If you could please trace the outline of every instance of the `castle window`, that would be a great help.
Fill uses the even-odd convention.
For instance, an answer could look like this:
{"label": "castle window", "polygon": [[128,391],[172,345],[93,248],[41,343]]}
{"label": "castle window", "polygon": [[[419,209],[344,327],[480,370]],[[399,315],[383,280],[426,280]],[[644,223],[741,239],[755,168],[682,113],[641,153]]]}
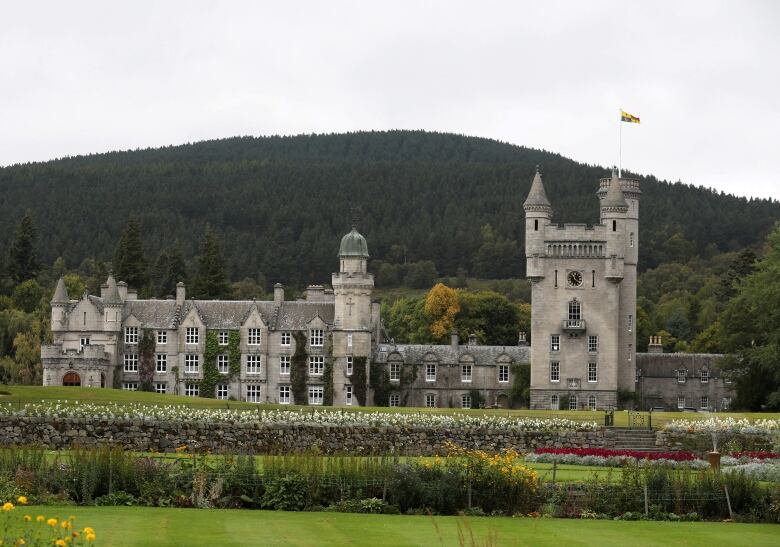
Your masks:
{"label": "castle window", "polygon": [[429,408],[435,408],[436,406],[436,395],[434,394],[430,394],[430,393],[425,395],[425,406]]}
{"label": "castle window", "polygon": [[229,332],[224,330],[218,332],[218,344],[221,346],[227,346],[229,341]]}
{"label": "castle window", "polygon": [[347,347],[351,348],[353,345],[353,335],[352,333],[348,333],[347,336]]}
{"label": "castle window", "polygon": [[248,328],[247,343],[249,345],[260,345],[261,341],[261,332],[259,328]]}
{"label": "castle window", "polygon": [[346,359],[346,374],[348,375],[352,375],[353,373],[354,360],[353,356],[347,356]]}
{"label": "castle window", "polygon": [[569,400],[569,410],[577,410],[578,406],[578,397],[575,395],[570,395]]}
{"label": "castle window", "polygon": [[216,398],[220,400],[227,400],[228,398],[228,385],[226,384],[218,384],[216,387]]}
{"label": "castle window", "polygon": [[285,346],[286,347],[291,345],[291,333],[287,331],[281,333],[281,346]]}
{"label": "castle window", "polygon": [[199,395],[199,385],[195,383],[186,383],[185,386],[185,396],[194,397],[200,396]]}
{"label": "castle window", "polygon": [[701,396],[700,401],[700,409],[702,410],[706,410],[709,408],[709,404],[708,397],[706,396]]}
{"label": "castle window", "polygon": [[677,382],[682,384],[687,382],[686,381],[686,377],[687,375],[685,370],[677,370]]}
{"label": "castle window", "polygon": [[568,303],[568,321],[577,321],[581,320],[581,303],[576,300],[573,300]]}
{"label": "castle window", "polygon": [[80,351],[83,350],[84,347],[90,345],[90,338],[88,337],[81,337],[80,340],[80,348],[79,346]]}
{"label": "castle window", "polygon": [[637,368],[635,370],[635,383],[638,383],[640,379],[641,375],[641,369]]}
{"label": "castle window", "polygon": [[124,372],[138,372],[138,355],[133,353],[124,354]]}
{"label": "castle window", "polygon": [[87,314],[85,311],[83,314],[83,325],[86,325]]}
{"label": "castle window", "polygon": [[682,395],[678,395],[677,400],[677,408],[680,409],[684,409],[685,407],[685,397]]}
{"label": "castle window", "polygon": [[429,382],[435,382],[436,380],[436,364],[430,364],[430,363],[426,365],[426,381]]}
{"label": "castle window", "polygon": [[503,364],[498,365],[498,383],[509,383],[509,365]]}
{"label": "castle window", "polygon": [[323,405],[324,401],[324,386],[309,386],[308,391],[308,404],[313,405]]}
{"label": "castle window", "polygon": [[550,364],[549,377],[551,382],[555,383],[560,382],[560,363],[557,361],[552,361]]}
{"label": "castle window", "polygon": [[167,393],[167,383],[163,382],[158,382],[154,384],[154,389],[156,393],[163,394]]}
{"label": "castle window", "polygon": [[309,374],[315,376],[322,376],[324,369],[324,356],[309,356]]}
{"label": "castle window", "polygon": [[627,355],[627,361],[632,361],[632,344],[628,344]]}
{"label": "castle window", "polygon": [[592,288],[595,288],[595,270],[592,270]]}
{"label": "castle window", "polygon": [[628,315],[628,331],[629,333],[632,332],[633,326],[633,315]]}
{"label": "castle window", "polygon": [[558,288],[558,270],[554,270],[554,287],[557,288]]}
{"label": "castle window", "polygon": [[472,364],[463,364],[461,368],[461,381],[463,382],[470,383],[472,380]]}
{"label": "castle window", "polygon": [[559,395],[555,394],[551,395],[550,402],[550,410],[559,410],[560,401],[559,399]]}
{"label": "castle window", "polygon": [[391,394],[389,398],[389,406],[392,407],[396,407],[400,406],[400,395],[398,394]]}
{"label": "castle window", "polygon": [[349,406],[353,405],[353,386],[349,385],[345,385],[345,404]]}
{"label": "castle window", "polygon": [[125,327],[125,344],[138,344],[138,327]]}
{"label": "castle window", "polygon": [[280,375],[290,375],[290,366],[291,360],[290,356],[280,356]]}
{"label": "castle window", "polygon": [[199,371],[199,355],[195,354],[185,354],[185,374],[197,374]]}
{"label": "castle window", "polygon": [[157,340],[156,343],[159,345],[166,344],[167,342],[167,331],[162,330],[156,332],[156,336]]}
{"label": "castle window", "polygon": [[590,353],[594,353],[598,352],[598,336],[596,335],[589,335],[588,338],[588,352]]}
{"label": "castle window", "polygon": [[163,353],[159,353],[155,355],[156,369],[156,373],[167,373],[167,354]]}
{"label": "castle window", "polygon": [[616,220],[613,220],[612,225],[613,232],[615,232],[617,229],[617,224]]}
{"label": "castle window", "polygon": [[700,373],[700,382],[703,383],[708,383],[709,381],[709,371],[705,369],[702,369]]}
{"label": "castle window", "polygon": [[558,334],[554,334],[550,336],[550,351],[555,352],[561,351],[560,350],[560,335]]}
{"label": "castle window", "polygon": [[186,327],[185,336],[185,343],[189,345],[199,344],[199,331],[198,327]]}
{"label": "castle window", "polygon": [[262,402],[261,399],[261,385],[247,385],[246,392],[246,402],[258,403]]}
{"label": "castle window", "polygon": [[291,394],[291,387],[288,385],[279,385],[279,398],[278,400],[279,404],[290,404]]}
{"label": "castle window", "polygon": [[598,378],[598,367],[597,363],[593,362],[589,362],[588,365],[587,381],[591,383],[597,382]]}
{"label": "castle window", "polygon": [[629,243],[630,247],[634,248],[634,234],[632,231],[630,234]]}
{"label": "castle window", "polygon": [[310,337],[309,342],[310,346],[315,347],[322,347],[324,343],[324,331],[321,329],[312,329],[310,332]]}
{"label": "castle window", "polygon": [[462,395],[461,400],[461,408],[464,409],[471,409],[472,407],[472,399],[470,395],[466,394],[467,395]]}
{"label": "castle window", "polygon": [[246,355],[246,374],[261,374],[261,355]]}
{"label": "castle window", "polygon": [[538,231],[538,227],[539,227],[538,223],[538,219],[535,219],[534,222],[534,230],[537,231]]}
{"label": "castle window", "polygon": [[139,386],[139,382],[123,382],[122,387],[123,390],[133,391],[137,391]]}
{"label": "castle window", "polygon": [[392,381],[400,381],[401,371],[401,363],[389,363],[389,379]]}
{"label": "castle window", "polygon": [[596,410],[597,406],[597,400],[596,395],[589,395],[588,400],[588,406],[589,410],[594,411]]}
{"label": "castle window", "polygon": [[220,374],[229,374],[229,354],[218,354],[217,357],[217,369]]}

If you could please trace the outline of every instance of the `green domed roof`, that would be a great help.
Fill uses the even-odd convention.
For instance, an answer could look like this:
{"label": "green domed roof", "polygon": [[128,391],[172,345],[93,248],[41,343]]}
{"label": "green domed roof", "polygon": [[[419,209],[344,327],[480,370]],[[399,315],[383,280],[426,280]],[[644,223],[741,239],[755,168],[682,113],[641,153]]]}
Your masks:
{"label": "green domed roof", "polygon": [[367,258],[369,257],[366,239],[353,226],[352,230],[342,238],[339,251],[339,257],[360,257]]}

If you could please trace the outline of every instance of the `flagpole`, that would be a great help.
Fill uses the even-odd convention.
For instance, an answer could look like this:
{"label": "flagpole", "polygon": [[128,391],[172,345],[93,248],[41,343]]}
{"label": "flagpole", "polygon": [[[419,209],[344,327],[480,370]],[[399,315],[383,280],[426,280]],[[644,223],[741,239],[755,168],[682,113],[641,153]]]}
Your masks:
{"label": "flagpole", "polygon": [[619,118],[619,164],[618,175],[620,179],[622,175],[622,108],[621,110],[621,114]]}

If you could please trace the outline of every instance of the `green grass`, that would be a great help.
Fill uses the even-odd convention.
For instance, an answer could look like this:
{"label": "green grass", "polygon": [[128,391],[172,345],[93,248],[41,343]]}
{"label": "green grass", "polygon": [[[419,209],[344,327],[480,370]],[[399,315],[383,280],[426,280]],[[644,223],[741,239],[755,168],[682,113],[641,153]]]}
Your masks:
{"label": "green grass", "polygon": [[[467,539],[472,531],[476,544],[485,545],[490,533],[495,537],[494,545],[532,546],[591,545],[623,547],[627,545],[658,546],[680,545],[684,546],[747,545],[754,547],[777,545],[780,526],[765,524],[633,522],[493,517],[475,518],[312,513],[236,510],[212,510],[134,507],[31,507],[24,510],[27,514],[64,517],[74,515],[76,527],[92,526],[97,534],[96,546],[204,546],[209,545],[232,546],[256,545],[273,546],[413,546],[459,545],[458,526],[464,531]],[[468,538],[465,545],[473,545]]]}
{"label": "green grass", "polygon": [[[185,405],[196,407],[257,409],[258,408],[278,408],[315,410],[323,407],[304,407],[285,405],[261,405],[236,401],[224,401],[213,399],[110,389],[42,386],[14,386],[0,386],[0,402],[23,404],[27,402],[39,402],[43,400],[76,401],[99,403],[138,403],[168,405]],[[391,412],[444,414],[461,413],[480,415],[491,415],[544,418],[557,417],[568,418],[579,421],[592,421],[603,423],[604,413],[599,411],[567,411],[490,409],[468,410],[445,408],[432,409],[413,407],[351,407],[341,409],[352,412]],[[755,419],[780,419],[780,413],[700,413],[656,412],[653,416],[653,424],[656,428],[674,419],[704,419],[712,416]],[[628,426],[628,412],[618,410],[615,414],[615,426]]]}

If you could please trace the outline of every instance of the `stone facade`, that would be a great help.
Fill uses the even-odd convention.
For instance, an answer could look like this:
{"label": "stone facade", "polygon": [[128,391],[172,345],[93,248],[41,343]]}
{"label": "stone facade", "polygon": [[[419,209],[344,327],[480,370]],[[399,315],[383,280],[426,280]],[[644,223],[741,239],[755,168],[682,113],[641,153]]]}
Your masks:
{"label": "stone facade", "polygon": [[[715,354],[685,354],[681,353],[667,354],[654,352],[637,355],[636,391],[638,395],[640,408],[646,410],[653,408],[667,410],[693,409],[703,411],[721,411],[728,410],[735,393],[733,385],[728,377],[722,373],[719,363],[723,356]],[[661,346],[651,344],[650,349]]]}
{"label": "stone facade", "polygon": [[567,224],[560,226],[552,223],[552,208],[544,190],[541,174],[537,171],[524,206],[526,221],[526,275],[532,284],[531,407],[540,409],[559,408],[567,400],[567,408],[611,408],[616,406],[618,390],[634,391],[635,351],[636,270],[638,255],[639,181],[618,178],[615,172],[611,178],[601,180],[598,195],[600,201],[601,223],[597,225]]}

